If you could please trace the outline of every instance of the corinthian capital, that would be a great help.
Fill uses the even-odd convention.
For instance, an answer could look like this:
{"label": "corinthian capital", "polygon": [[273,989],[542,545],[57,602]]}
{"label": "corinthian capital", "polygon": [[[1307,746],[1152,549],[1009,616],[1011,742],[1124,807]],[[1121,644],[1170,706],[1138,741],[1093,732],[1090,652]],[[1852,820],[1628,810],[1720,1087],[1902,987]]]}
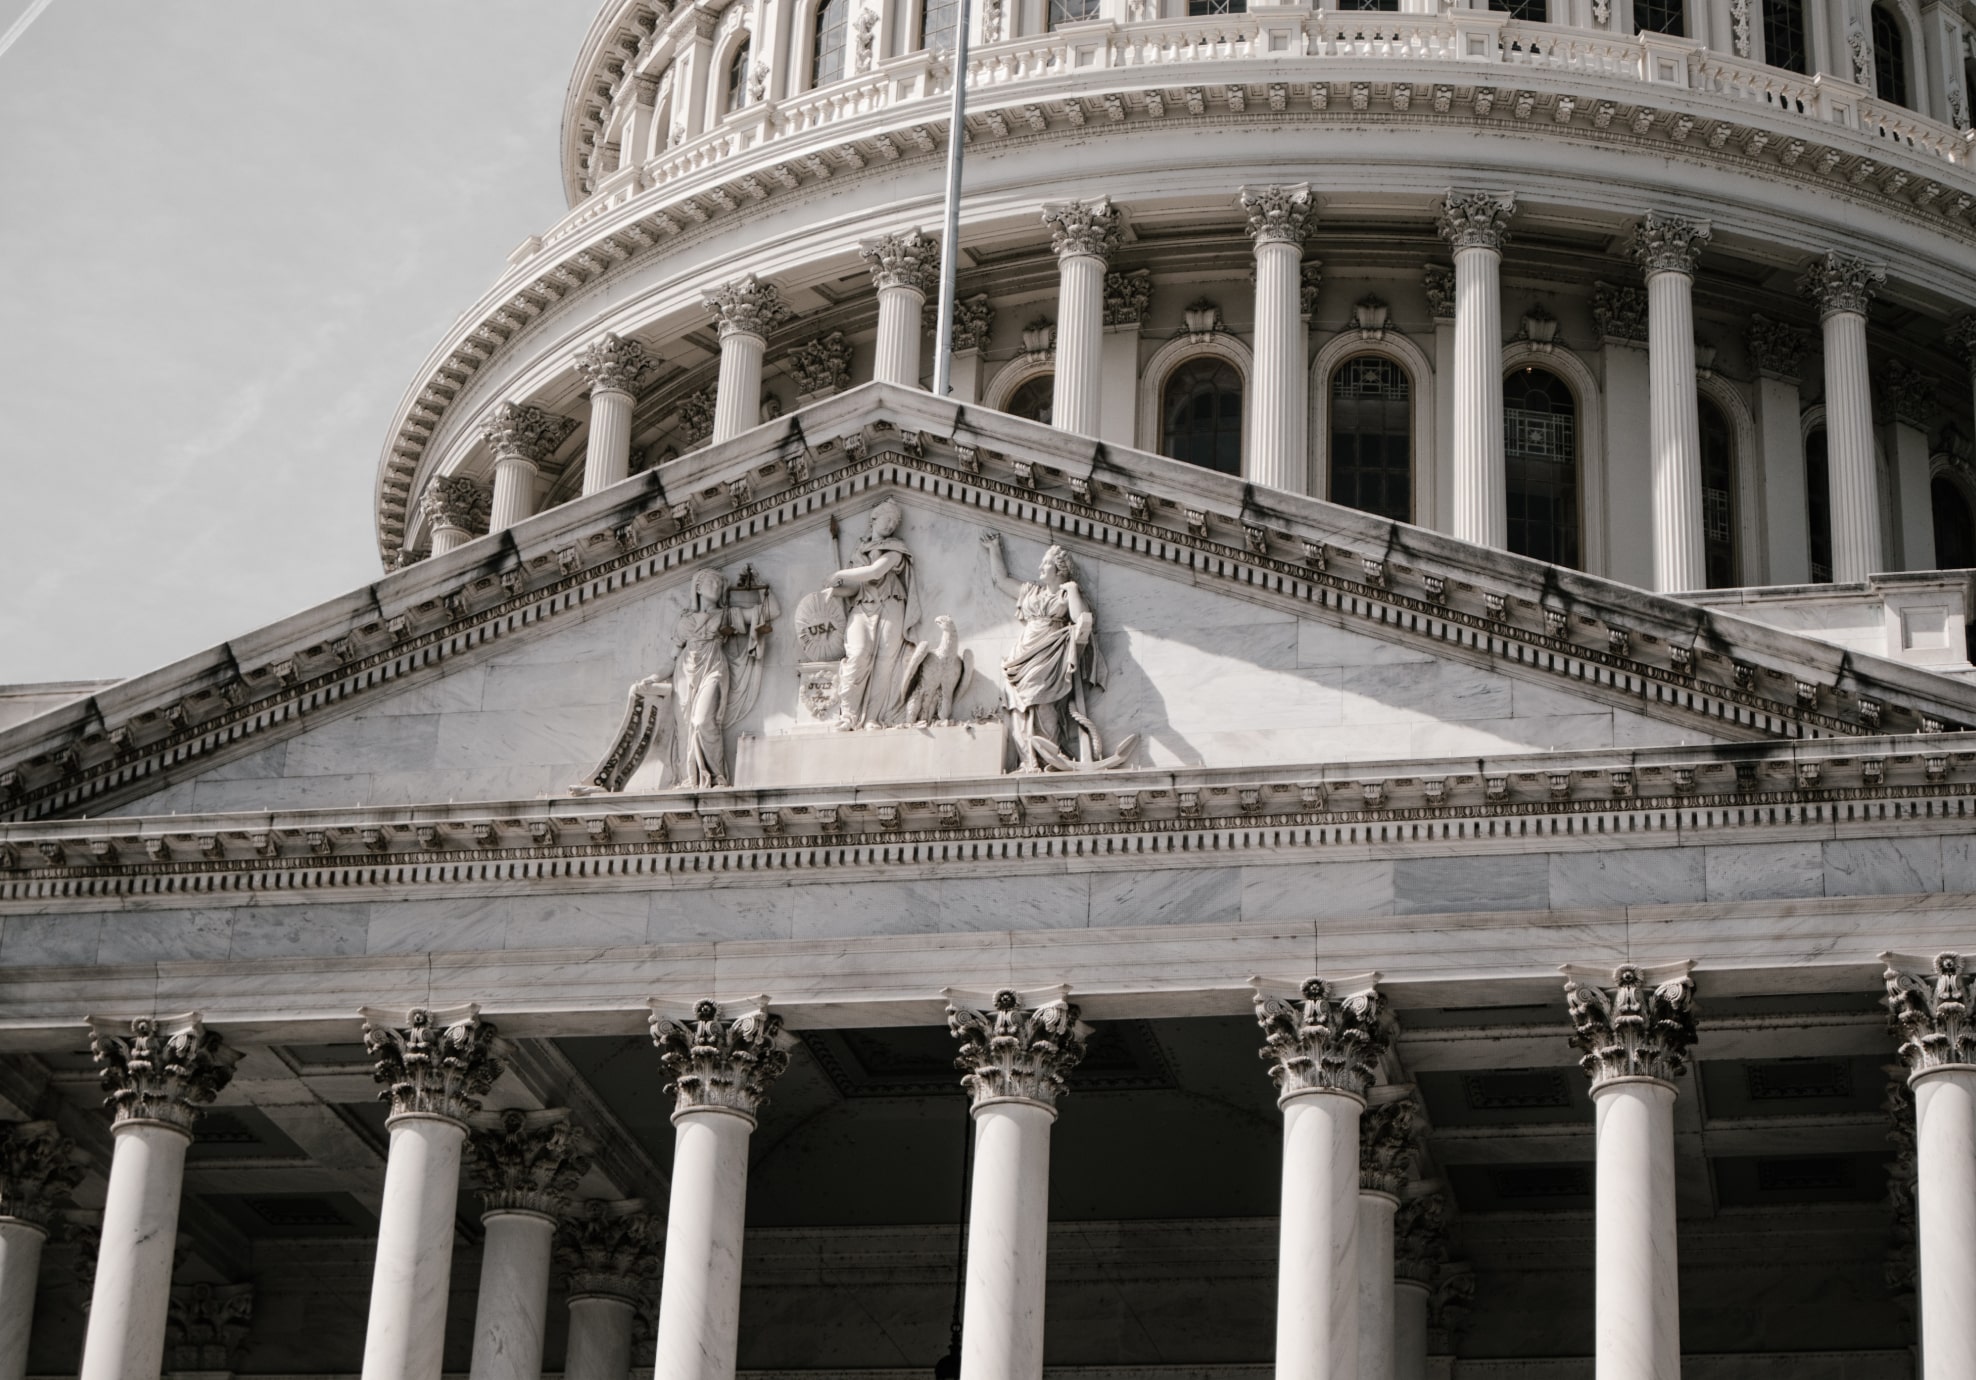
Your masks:
{"label": "corinthian capital", "polygon": [[578,1129],[571,1125],[568,1110],[527,1111],[512,1109],[492,1114],[476,1114],[469,1125],[473,1175],[480,1193],[484,1212],[525,1211],[553,1217],[568,1203],[568,1196],[591,1166]]}
{"label": "corinthian capital", "polygon": [[1805,329],[1788,323],[1775,321],[1760,315],[1753,315],[1746,342],[1751,357],[1760,373],[1791,381],[1798,377],[1802,357],[1810,347],[1810,335]]}
{"label": "corinthian capital", "polygon": [[1901,1039],[1898,1054],[1912,1076],[1938,1069],[1976,1066],[1976,1025],[1971,1022],[1970,995],[1965,961],[1960,954],[1942,953],[1931,959],[1883,952],[1885,999],[1892,1029]]}
{"label": "corinthian capital", "polygon": [[716,317],[719,336],[723,340],[736,333],[764,337],[791,314],[774,284],[762,281],[750,274],[721,285],[704,294],[704,305]]}
{"label": "corinthian capital", "polygon": [[607,332],[587,346],[576,357],[573,365],[594,391],[633,393],[641,377],[657,362],[638,340]]}
{"label": "corinthian capital", "polygon": [[1364,1097],[1370,1089],[1391,1036],[1391,1019],[1386,998],[1376,990],[1377,973],[1333,981],[1311,977],[1289,994],[1258,979],[1252,1004],[1266,1040],[1259,1057],[1270,1061],[1270,1075],[1279,1087],[1279,1103],[1299,1094],[1318,1091],[1341,1092]]}
{"label": "corinthian capital", "polygon": [[754,1118],[765,1101],[768,1086],[788,1067],[789,1058],[781,1018],[768,1011],[766,996],[726,1005],[704,998],[676,1016],[654,1001],[648,1026],[675,1093],[675,1114],[699,1108],[723,1109]]}
{"label": "corinthian capital", "polygon": [[1438,230],[1454,249],[1477,248],[1500,250],[1509,237],[1508,224],[1516,209],[1516,199],[1512,193],[1450,190],[1445,196],[1437,218]]}
{"label": "corinthian capital", "polygon": [[591,1200],[583,1204],[580,1215],[561,1222],[556,1241],[557,1259],[567,1272],[570,1296],[602,1295],[634,1302],[644,1301],[656,1288],[659,1259],[656,1246],[660,1234],[641,1199],[615,1201]]}
{"label": "corinthian capital", "polygon": [[1976,371],[1976,313],[1967,313],[1951,322],[1946,332],[1946,342],[1965,359],[1972,371]]}
{"label": "corinthian capital", "polygon": [[489,522],[490,502],[488,492],[472,479],[455,475],[443,475],[432,478],[420,499],[421,511],[429,528],[452,527],[473,534],[484,533]]}
{"label": "corinthian capital", "polygon": [[947,1012],[950,1031],[961,1044],[956,1066],[965,1072],[961,1081],[977,1105],[1000,1100],[1020,1100],[1052,1105],[1063,1092],[1066,1077],[1083,1058],[1091,1029],[1081,1021],[1079,1008],[1068,1000],[1067,987],[1022,994],[1005,988],[984,999],[949,990]]}
{"label": "corinthian capital", "polygon": [[401,1026],[387,1013],[368,1008],[362,1009],[364,1043],[374,1063],[374,1079],[388,1086],[379,1099],[388,1102],[392,1117],[414,1115],[436,1116],[464,1124],[480,1107],[479,1098],[489,1091],[503,1070],[494,1024],[480,1020],[477,1005],[439,1010],[413,1008]]}
{"label": "corinthian capital", "polygon": [[1061,258],[1079,255],[1107,258],[1117,249],[1120,238],[1120,215],[1108,198],[1099,198],[1091,202],[1073,201],[1046,206],[1043,212],[1044,223],[1052,230],[1052,249]]}
{"label": "corinthian capital", "polygon": [[226,1046],[218,1033],[206,1029],[198,1012],[167,1018],[140,1018],[127,1022],[88,1018],[92,1055],[101,1072],[100,1079],[115,1125],[136,1120],[162,1123],[190,1133],[200,1107],[211,1102],[228,1083],[241,1054]]}
{"label": "corinthian capital", "polygon": [[25,1222],[47,1229],[58,1210],[68,1205],[68,1195],[86,1175],[89,1158],[60,1133],[53,1121],[35,1121],[9,1125],[0,1139],[0,1217]]}
{"label": "corinthian capital", "polygon": [[1886,270],[1860,258],[1834,251],[1823,260],[1813,263],[1799,280],[1800,291],[1817,304],[1822,319],[1841,313],[1866,314],[1875,295],[1886,279]]}
{"label": "corinthian capital", "polygon": [[1632,252],[1645,273],[1676,272],[1693,275],[1701,252],[1712,237],[1712,230],[1708,222],[1677,215],[1650,211],[1642,219],[1636,228]]}
{"label": "corinthian capital", "polygon": [[1244,187],[1239,192],[1239,202],[1248,219],[1248,230],[1257,245],[1275,242],[1301,246],[1315,211],[1315,202],[1308,183]]}
{"label": "corinthian capital", "polygon": [[875,288],[882,289],[900,287],[912,289],[924,295],[931,292],[936,284],[940,260],[939,243],[915,228],[865,241],[860,247],[860,254],[870,270]]}
{"label": "corinthian capital", "polygon": [[539,465],[550,458],[557,447],[575,426],[575,421],[531,404],[508,401],[499,403],[481,427],[481,436],[495,453],[497,460],[518,459]]}
{"label": "corinthian capital", "polygon": [[1401,1201],[1395,1220],[1395,1274],[1397,1278],[1432,1287],[1448,1257],[1445,1194],[1428,1192]]}
{"label": "corinthian capital", "polygon": [[1362,1191],[1383,1192],[1397,1197],[1409,1178],[1415,1152],[1415,1105],[1410,1096],[1367,1106],[1360,1120],[1359,1141],[1360,1186]]}
{"label": "corinthian capital", "polygon": [[1687,1053],[1697,1037],[1691,963],[1684,962],[1648,968],[1626,963],[1610,973],[1610,987],[1602,978],[1603,971],[1566,967],[1566,999],[1575,1030],[1571,1044],[1581,1052],[1581,1066],[1591,1078],[1594,1087],[1616,1078],[1642,1077],[1670,1081],[1685,1071]]}
{"label": "corinthian capital", "polygon": [[167,1315],[164,1360],[167,1373],[198,1372],[225,1374],[235,1369],[250,1329],[255,1291],[251,1283],[220,1285],[200,1284],[171,1287]]}

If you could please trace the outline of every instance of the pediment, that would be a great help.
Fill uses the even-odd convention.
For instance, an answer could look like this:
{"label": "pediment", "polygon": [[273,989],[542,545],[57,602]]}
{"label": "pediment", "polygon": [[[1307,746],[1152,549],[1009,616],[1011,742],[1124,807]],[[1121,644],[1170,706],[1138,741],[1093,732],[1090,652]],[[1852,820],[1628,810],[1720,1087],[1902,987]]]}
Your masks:
{"label": "pediment", "polygon": [[[1976,695],[1960,682],[1310,500],[1256,492],[1226,477],[873,384],[394,576],[344,599],[0,734],[8,818],[291,810],[558,796],[587,783],[642,793],[732,782],[755,789],[974,778],[1020,767],[1022,734],[1049,720],[1044,768],[1238,768],[1553,752],[1938,729],[1976,722]],[[901,521],[877,546],[902,552],[910,590],[821,597],[832,573],[856,566],[880,505],[895,505]],[[840,731],[845,639],[879,639],[876,725]],[[1075,614],[1038,570],[1052,545],[1068,555],[1078,608],[1093,619],[1088,646],[1065,631]],[[1011,653],[1029,675],[1028,703],[1008,712]],[[983,535],[997,537],[1008,575],[998,581]],[[627,719],[627,692],[644,681],[646,706]],[[911,705],[902,675],[922,643]],[[696,719],[679,708],[710,696],[720,702]]]}

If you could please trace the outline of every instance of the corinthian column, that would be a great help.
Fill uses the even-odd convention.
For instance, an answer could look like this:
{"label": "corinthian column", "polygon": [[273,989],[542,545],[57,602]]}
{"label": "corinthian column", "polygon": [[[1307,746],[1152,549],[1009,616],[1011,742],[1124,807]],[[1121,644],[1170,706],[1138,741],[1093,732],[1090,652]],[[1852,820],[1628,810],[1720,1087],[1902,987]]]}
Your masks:
{"label": "corinthian column", "polygon": [[937,243],[916,228],[866,241],[859,250],[871,273],[878,299],[874,380],[910,387],[919,386],[923,309],[928,292],[937,279],[940,251]]}
{"label": "corinthian column", "polygon": [[1358,1202],[1360,1189],[1359,1144],[1361,1114],[1389,1037],[1390,1020],[1384,997],[1376,991],[1377,973],[1334,982],[1312,977],[1290,994],[1258,982],[1254,1002],[1285,1126],[1276,1343],[1276,1380],[1354,1380],[1359,1363]]}
{"label": "corinthian column", "polygon": [[1452,246],[1455,266],[1455,363],[1453,409],[1453,536],[1498,550],[1507,546],[1500,284],[1501,251],[1516,204],[1511,194],[1449,191],[1439,213],[1439,230]]}
{"label": "corinthian column", "polygon": [[1867,313],[1873,296],[1885,279],[1885,271],[1860,259],[1834,252],[1810,268],[1801,281],[1802,290],[1819,305],[1824,345],[1833,578],[1836,583],[1858,582],[1884,569],[1871,406],[1871,388],[1866,339]]}
{"label": "corinthian column", "polygon": [[1680,1380],[1680,1351],[1673,1115],[1675,1084],[1696,1034],[1691,964],[1685,962],[1646,969],[1628,963],[1609,974],[1568,966],[1565,989],[1582,1066],[1591,1078],[1596,1117],[1595,1355],[1598,1380]]}
{"label": "corinthian column", "polygon": [[659,1233],[640,1200],[592,1200],[584,1204],[582,1216],[563,1222],[558,1241],[558,1258],[568,1273],[569,1331],[563,1371],[564,1380],[629,1380],[632,1355],[632,1326],[637,1307],[655,1289],[657,1260],[652,1244]]}
{"label": "corinthian column", "polygon": [[84,1178],[88,1159],[47,1120],[9,1125],[0,1138],[0,1380],[20,1380],[25,1374],[42,1248],[57,1211],[67,1205],[69,1192]]}
{"label": "corinthian column", "polygon": [[1256,272],[1254,359],[1250,389],[1249,455],[1244,467],[1245,477],[1256,483],[1296,493],[1311,492],[1307,435],[1308,410],[1301,272],[1303,242],[1316,207],[1308,184],[1243,188],[1239,197],[1254,244]]}
{"label": "corinthian column", "polygon": [[489,513],[489,500],[486,490],[468,477],[442,474],[431,479],[421,497],[421,510],[429,529],[432,555],[443,555],[486,531]]}
{"label": "corinthian column", "polygon": [[401,1026],[387,1013],[364,1008],[364,1039],[378,1082],[387,1084],[389,1145],[362,1372],[363,1380],[440,1380],[461,1159],[468,1121],[502,1070],[493,1024],[479,1020],[477,1005],[443,1010],[412,1009]]}
{"label": "corinthian column", "polygon": [[606,332],[577,355],[574,363],[577,371],[590,386],[590,420],[582,492],[588,495],[628,478],[632,416],[637,382],[656,362],[638,341]]}
{"label": "corinthian column", "polygon": [[1696,261],[1712,233],[1707,223],[1651,211],[1637,226],[1633,251],[1646,276],[1649,311],[1650,421],[1650,473],[1652,486],[1655,590],[1663,592],[1696,591],[1707,588],[1692,294]]}
{"label": "corinthian column", "polygon": [[1965,962],[1958,954],[1943,954],[1931,959],[1891,954],[1881,954],[1891,1025],[1900,1038],[1899,1054],[1908,1071],[1916,1118],[1916,1211],[1923,1380],[1961,1380],[1976,1352],[1976,1190],[1976,1038]]}
{"label": "corinthian column", "polygon": [[1003,990],[982,998],[949,990],[947,1012],[950,1029],[961,1044],[957,1064],[973,1103],[974,1161],[970,1194],[960,1380],[1040,1380],[1043,1359],[1050,1133],[1066,1077],[1082,1058],[1089,1033],[1065,987],[1030,993]]}
{"label": "corinthian column", "polygon": [[770,1084],[788,1067],[787,1036],[762,997],[731,1005],[703,999],[676,1016],[655,1002],[649,1026],[674,1091],[675,1146],[653,1380],[732,1380],[736,1366],[749,1139]]}
{"label": "corinthian column", "polygon": [[575,425],[574,421],[530,404],[501,402],[481,428],[481,435],[495,454],[494,475],[489,532],[500,532],[534,514],[539,470]]}
{"label": "corinthian column", "polygon": [[508,1111],[473,1118],[471,1133],[474,1175],[481,1193],[485,1233],[470,1380],[540,1380],[550,1269],[558,1213],[589,1166],[566,1110]]}
{"label": "corinthian column", "polygon": [[711,442],[717,444],[759,423],[766,334],[790,314],[773,283],[763,282],[750,273],[704,294],[705,305],[716,317],[721,350]]}
{"label": "corinthian column", "polygon": [[1428,1191],[1403,1199],[1395,1218],[1394,1374],[1397,1380],[1427,1380],[1427,1366],[1430,1301],[1448,1253],[1444,1226],[1446,1199],[1440,1192]]}
{"label": "corinthian column", "polygon": [[1045,207],[1043,218],[1052,231],[1052,246],[1059,260],[1056,366],[1053,383],[1052,424],[1059,430],[1096,438],[1100,425],[1100,374],[1103,328],[1104,281],[1107,264],[1119,241],[1119,214],[1106,197],[1090,202],[1075,201]]}
{"label": "corinthian column", "polygon": [[104,1103],[112,1114],[114,1143],[80,1380],[133,1380],[158,1376],[162,1363],[185,1158],[198,1112],[225,1087],[240,1056],[206,1028],[197,1012],[175,1017],[121,1022],[90,1018],[91,1050],[109,1094]]}
{"label": "corinthian column", "polygon": [[1358,1363],[1355,1380],[1397,1380],[1395,1244],[1396,1214],[1414,1156],[1414,1105],[1409,1095],[1369,1105],[1362,1115],[1359,1131],[1358,1265],[1359,1274]]}

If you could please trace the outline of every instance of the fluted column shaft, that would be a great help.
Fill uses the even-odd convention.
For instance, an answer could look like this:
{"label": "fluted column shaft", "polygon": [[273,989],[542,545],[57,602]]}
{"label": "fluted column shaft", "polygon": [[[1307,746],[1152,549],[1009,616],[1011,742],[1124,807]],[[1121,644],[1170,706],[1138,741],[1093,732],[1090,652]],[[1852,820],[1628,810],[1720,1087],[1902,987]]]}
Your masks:
{"label": "fluted column shaft", "polygon": [[503,1210],[485,1213],[482,1220],[486,1230],[476,1310],[476,1328],[470,1371],[471,1380],[540,1380],[555,1222],[550,1216],[528,1211]]}
{"label": "fluted column shaft", "polygon": [[490,521],[490,531],[498,532],[515,525],[535,512],[535,491],[539,473],[538,465],[518,452],[497,456],[494,469]]}
{"label": "fluted column shaft", "polygon": [[590,427],[586,449],[583,490],[587,496],[628,478],[634,396],[628,391],[612,388],[593,387],[590,396]]}
{"label": "fluted column shaft", "polygon": [[494,453],[494,473],[489,524],[490,532],[500,532],[535,514],[537,480],[541,465],[549,459],[576,424],[571,420],[530,404],[503,402],[482,426],[482,435]]}
{"label": "fluted column shaft", "polygon": [[754,426],[759,422],[766,334],[790,314],[775,285],[747,275],[707,293],[705,302],[716,318],[721,346],[711,441],[717,444]]}
{"label": "fluted column shaft", "polygon": [[861,254],[871,271],[879,303],[873,379],[915,388],[919,383],[925,299],[938,281],[939,245],[914,228],[862,244]]}
{"label": "fluted column shaft", "polygon": [[1859,582],[1884,569],[1866,330],[1868,307],[1885,274],[1865,261],[1834,253],[1812,268],[1804,280],[1805,291],[1819,304],[1824,345],[1828,463],[1833,574],[1835,583]]}
{"label": "fluted column shaft", "polygon": [[1107,199],[1090,202],[1071,202],[1045,208],[1044,221],[1052,229],[1052,246],[1060,262],[1052,423],[1058,430],[1095,438],[1100,430],[1104,284],[1107,262],[1119,239],[1119,215]]}
{"label": "fluted column shaft", "polygon": [[1507,546],[1500,284],[1501,251],[1515,199],[1488,193],[1450,193],[1443,206],[1440,228],[1453,247],[1455,274],[1455,370],[1453,396],[1453,533],[1457,538],[1498,549]]}
{"label": "fluted column shaft", "polygon": [[563,1374],[564,1380],[628,1380],[631,1370],[634,1305],[630,1300],[609,1295],[591,1294],[569,1299],[569,1327]]}
{"label": "fluted column shaft", "polygon": [[41,1225],[16,1218],[0,1218],[0,1380],[21,1380],[25,1376],[42,1249],[48,1233]]}
{"label": "fluted column shaft", "polygon": [[1249,452],[1244,465],[1245,476],[1255,483],[1297,493],[1310,493],[1305,330],[1302,312],[1302,247],[1314,204],[1307,184],[1283,187],[1244,188],[1240,198],[1254,243],[1256,278],[1254,355],[1249,400]]}
{"label": "fluted column shaft", "polygon": [[433,527],[431,534],[431,551],[434,556],[443,555],[457,548],[473,538],[473,534],[465,528],[449,524],[441,524]]}
{"label": "fluted column shaft", "polygon": [[1650,420],[1649,433],[1655,589],[1662,592],[1702,590],[1707,585],[1692,291],[1697,257],[1711,235],[1708,227],[1685,218],[1654,213],[1639,225],[1634,250],[1646,273],[1649,320]]}

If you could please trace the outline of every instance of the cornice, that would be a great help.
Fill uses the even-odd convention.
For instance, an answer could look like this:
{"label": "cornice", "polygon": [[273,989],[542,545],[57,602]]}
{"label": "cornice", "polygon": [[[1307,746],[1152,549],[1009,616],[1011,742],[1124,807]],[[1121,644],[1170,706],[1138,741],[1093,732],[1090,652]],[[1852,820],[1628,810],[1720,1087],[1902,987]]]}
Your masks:
{"label": "cornice", "polygon": [[1112,559],[1184,575],[1196,585],[1426,647],[1438,656],[1513,667],[1525,677],[1550,679],[1578,695],[1694,726],[1714,736],[1755,740],[1957,730],[1976,721],[1976,688],[1688,604],[1292,495],[1264,491],[1179,462],[1103,446],[981,408],[962,409],[918,391],[871,383],[463,547],[244,640],[0,732],[0,820],[43,819],[105,811],[320,718],[346,711],[514,635],[587,613],[719,551],[721,559],[885,486],[929,495]]}

